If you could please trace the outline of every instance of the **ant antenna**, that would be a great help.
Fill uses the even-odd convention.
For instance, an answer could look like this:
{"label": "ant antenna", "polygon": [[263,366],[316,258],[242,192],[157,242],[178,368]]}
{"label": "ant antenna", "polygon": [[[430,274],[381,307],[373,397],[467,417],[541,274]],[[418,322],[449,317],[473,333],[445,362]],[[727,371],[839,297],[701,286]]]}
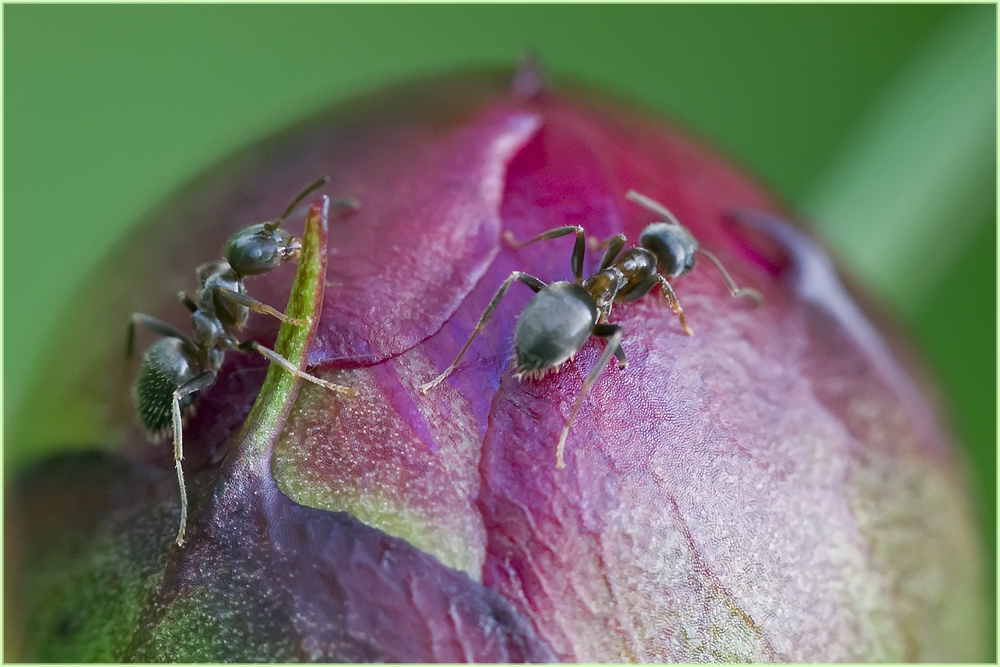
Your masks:
{"label": "ant antenna", "polygon": [[663,217],[665,221],[671,224],[682,226],[675,216],[665,207],[660,203],[633,190],[629,190],[626,194],[626,199],[631,201]]}
{"label": "ant antenna", "polygon": [[753,300],[758,306],[763,304],[763,299],[761,295],[757,290],[750,288],[739,288],[732,279],[719,260],[713,254],[699,247],[694,252],[700,253],[708,258],[717,268],[721,274],[726,284],[729,291],[733,297],[747,297]]}
{"label": "ant antenna", "polygon": [[[719,260],[710,252],[695,244],[694,252],[704,255],[714,264],[722,276],[732,297],[747,297],[751,299],[759,306],[764,302],[760,292],[751,288],[739,288],[735,283]],[[661,216],[668,223],[684,228],[673,214],[662,204],[633,190],[629,190],[626,194],[627,199]]]}
{"label": "ant antenna", "polygon": [[279,218],[273,222],[265,223],[265,229],[272,231],[278,228],[301,201],[314,191],[330,182],[330,176],[323,176],[318,179],[306,187],[288,206]]}

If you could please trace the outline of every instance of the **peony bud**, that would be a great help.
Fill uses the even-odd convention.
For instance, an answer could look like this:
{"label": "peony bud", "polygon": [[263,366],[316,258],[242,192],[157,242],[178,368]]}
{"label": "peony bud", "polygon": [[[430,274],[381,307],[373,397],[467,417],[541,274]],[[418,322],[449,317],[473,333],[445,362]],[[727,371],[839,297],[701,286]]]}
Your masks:
{"label": "peony bud", "polygon": [[[586,95],[545,91],[522,74],[514,86],[502,76],[454,76],[402,86],[323,113],[230,159],[160,208],[96,275],[69,319],[79,365],[53,364],[14,436],[38,449],[77,448],[22,473],[7,507],[22,658],[49,661],[371,661],[442,662],[955,661],[980,659],[986,638],[982,562],[962,473],[925,397],[848,294],[824,252],[793,225],[776,200],[710,150],[672,127]],[[258,313],[238,336],[272,346],[309,373],[359,392],[355,398],[295,378],[256,355],[229,353],[217,380],[198,393],[182,431],[190,513],[184,546],[173,545],[180,507],[169,440],[152,447],[135,416],[129,390],[139,364],[123,357],[129,313],[146,312],[187,333],[190,314],[174,295],[197,287],[196,266],[220,258],[224,241],[240,229],[278,216],[297,189],[324,174],[332,179],[321,193],[360,201],[358,211],[312,208],[300,261],[245,280],[250,295],[280,310],[292,292],[289,317],[316,315],[299,331]],[[592,336],[572,359],[542,378],[516,377],[512,336],[532,291],[515,282],[449,377],[422,395],[419,389],[451,365],[505,278],[520,270],[546,283],[572,279],[573,234],[516,248],[504,235],[525,241],[553,228],[577,224],[596,242],[623,233],[632,248],[647,225],[663,219],[625,196],[632,189],[664,205],[726,268],[737,285],[759,291],[763,304],[732,297],[715,266],[698,256],[693,269],[670,282],[694,335],[688,336],[659,288],[612,310],[629,367],[606,364],[567,429],[564,469],[556,467],[556,443],[604,346]],[[589,247],[583,277],[595,274],[602,252]],[[303,215],[294,212],[284,227],[302,235]]]}

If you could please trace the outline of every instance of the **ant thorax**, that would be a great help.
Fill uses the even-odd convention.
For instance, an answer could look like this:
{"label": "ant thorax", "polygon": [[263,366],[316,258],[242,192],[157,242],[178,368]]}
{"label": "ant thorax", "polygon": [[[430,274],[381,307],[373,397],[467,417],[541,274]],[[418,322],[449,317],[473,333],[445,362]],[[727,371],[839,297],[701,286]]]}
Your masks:
{"label": "ant thorax", "polygon": [[194,332],[194,338],[198,345],[203,348],[211,348],[217,346],[223,339],[226,333],[224,326],[217,316],[202,309],[200,309],[192,313],[191,320],[192,328]]}
{"label": "ant thorax", "polygon": [[246,306],[235,303],[222,295],[222,290],[226,290],[240,294],[246,294],[246,288],[243,282],[226,261],[218,261],[200,266],[198,272],[201,283],[201,297],[198,309],[214,314],[224,325],[238,329],[242,328],[246,322],[249,315],[249,310]]}
{"label": "ant thorax", "polygon": [[602,311],[606,310],[613,302],[617,295],[628,282],[621,270],[613,266],[592,276],[583,282],[583,288],[592,296],[598,307]]}
{"label": "ant thorax", "polygon": [[615,267],[620,270],[629,285],[636,285],[646,280],[655,274],[657,270],[657,259],[656,254],[645,248],[631,248],[616,262]]}
{"label": "ant thorax", "polygon": [[643,248],[630,248],[615,264],[587,279],[582,285],[592,295],[602,311],[608,310],[614,301],[625,302],[634,300],[645,294],[653,286],[649,279],[655,276],[657,269],[657,257],[650,251]]}

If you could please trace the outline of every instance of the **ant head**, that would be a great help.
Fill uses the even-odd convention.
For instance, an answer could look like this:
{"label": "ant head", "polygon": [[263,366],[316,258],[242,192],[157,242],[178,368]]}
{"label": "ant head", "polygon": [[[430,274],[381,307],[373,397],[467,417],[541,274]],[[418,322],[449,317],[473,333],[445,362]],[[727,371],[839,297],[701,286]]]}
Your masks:
{"label": "ant head", "polygon": [[291,202],[280,217],[274,221],[250,226],[235,234],[226,243],[223,250],[227,261],[238,276],[254,275],[267,272],[279,266],[282,262],[297,259],[301,251],[301,240],[293,235],[282,230],[280,226],[299,203],[313,192],[329,182],[329,176],[323,176],[305,187]]}
{"label": "ant head", "polygon": [[225,259],[239,276],[260,274],[272,270],[284,262],[298,258],[301,251],[301,239],[279,228],[271,228],[272,223],[262,223],[248,227],[233,235],[224,246]]}
{"label": "ant head", "polygon": [[276,268],[283,262],[298,258],[301,251],[301,239],[284,231],[280,227],[298,204],[310,194],[330,181],[329,176],[323,176],[306,186],[291,202],[280,217],[274,221],[250,226],[235,234],[226,243],[223,250],[227,261],[238,276],[254,275],[267,272]]}
{"label": "ant head", "polygon": [[659,273],[668,279],[676,278],[693,269],[695,252],[699,246],[691,234],[664,205],[631,189],[625,194],[627,199],[660,216],[663,221],[648,225],[640,235],[640,245],[656,255]]}
{"label": "ant head", "polygon": [[698,247],[696,240],[686,228],[678,224],[663,222],[657,222],[647,226],[640,235],[640,245],[656,255],[659,272],[668,279],[674,279],[690,271],[694,267],[695,252]]}

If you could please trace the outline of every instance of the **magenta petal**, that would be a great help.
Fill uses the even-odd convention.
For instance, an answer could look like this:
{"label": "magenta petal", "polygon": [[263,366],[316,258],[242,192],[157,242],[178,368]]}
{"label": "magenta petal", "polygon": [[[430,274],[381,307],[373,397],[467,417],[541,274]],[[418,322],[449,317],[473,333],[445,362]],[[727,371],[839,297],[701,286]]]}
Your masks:
{"label": "magenta petal", "polygon": [[[120,350],[103,347],[76,380],[52,368],[36,422],[61,409],[95,416],[89,442],[120,447],[129,458],[78,466],[82,487],[26,484],[33,553],[43,554],[61,510],[75,517],[114,544],[123,563],[134,557],[148,588],[127,588],[137,633],[118,654],[67,653],[72,659],[193,657],[240,660],[551,660],[591,662],[730,661],[945,661],[981,659],[986,634],[981,554],[960,468],[926,398],[841,283],[823,251],[794,226],[775,199],[711,150],[671,127],[581,93],[511,92],[508,77],[465,75],[408,84],[323,114],[239,155],[164,210],[121,257],[89,290],[108,294],[108,305],[73,319],[94,328],[122,321],[137,307],[185,327],[174,293],[192,279],[193,267],[238,228],[277,213],[300,185],[329,173],[326,195],[358,198],[361,210],[330,219],[326,292],[308,370],[358,390],[356,399],[303,385],[274,446],[273,477],[260,470],[234,487],[225,475],[234,438],[264,380],[261,363],[233,356],[186,428],[189,469],[200,504],[186,550],[163,557],[176,504],[169,468],[139,463],[149,449],[132,423]],[[707,260],[672,284],[695,335],[685,335],[675,314],[656,291],[612,311],[630,365],[602,369],[568,432],[565,469],[554,466],[557,439],[604,344],[592,339],[554,375],[519,381],[511,365],[513,331],[532,291],[516,282],[450,377],[424,396],[417,390],[451,364],[503,281],[516,269],[544,281],[571,280],[572,235],[516,249],[502,239],[506,231],[522,241],[554,227],[579,224],[597,241],[623,232],[632,245],[655,216],[624,198],[633,189],[661,202],[726,266],[737,283],[761,291],[763,306],[733,297]],[[294,270],[286,267],[248,281],[250,293],[270,304],[285,303]],[[208,628],[223,638],[202,654],[180,628]],[[275,323],[255,315],[244,335],[273,342]],[[82,504],[107,484],[115,507]],[[89,582],[92,553],[82,548],[78,575]],[[41,618],[65,590],[35,600]],[[149,284],[156,288],[140,300],[128,286]],[[585,272],[593,272],[599,255],[588,250]]]}
{"label": "magenta petal", "polygon": [[[349,168],[355,174],[341,174],[338,182],[346,181],[353,196],[363,202],[362,207],[339,231],[334,248],[336,255],[329,278],[339,284],[330,290],[323,311],[324,326],[310,355],[311,365],[375,363],[405,351],[441,327],[481,277],[498,252],[500,227],[499,209],[507,161],[537,129],[537,115],[523,111],[489,110],[452,130],[417,128],[402,129],[392,136],[375,135],[375,149]],[[391,160],[383,153],[392,150]]]}
{"label": "magenta petal", "polygon": [[[53,623],[58,637],[76,642],[100,627],[121,644],[113,647],[116,660],[194,662],[316,661],[329,662],[551,662],[553,653],[505,599],[400,540],[371,529],[346,514],[334,514],[297,505],[276,490],[270,476],[232,477],[230,490],[212,497],[187,535],[190,548],[168,552],[163,548],[175,531],[176,487],[156,470],[110,457],[68,458],[38,470],[18,488],[26,517],[64,528],[52,541],[36,542],[24,557],[43,562],[100,549],[99,565],[65,570],[60,581],[67,604],[57,607],[57,613],[28,620]],[[103,600],[81,603],[73,594],[95,576],[104,582]],[[115,619],[132,616],[134,603],[141,602],[143,611],[133,627],[112,627]],[[119,587],[137,578],[148,582],[137,601]],[[50,660],[67,659],[55,645],[38,657]],[[106,616],[102,619],[85,616],[89,604]],[[203,476],[193,487],[213,483]]]}

